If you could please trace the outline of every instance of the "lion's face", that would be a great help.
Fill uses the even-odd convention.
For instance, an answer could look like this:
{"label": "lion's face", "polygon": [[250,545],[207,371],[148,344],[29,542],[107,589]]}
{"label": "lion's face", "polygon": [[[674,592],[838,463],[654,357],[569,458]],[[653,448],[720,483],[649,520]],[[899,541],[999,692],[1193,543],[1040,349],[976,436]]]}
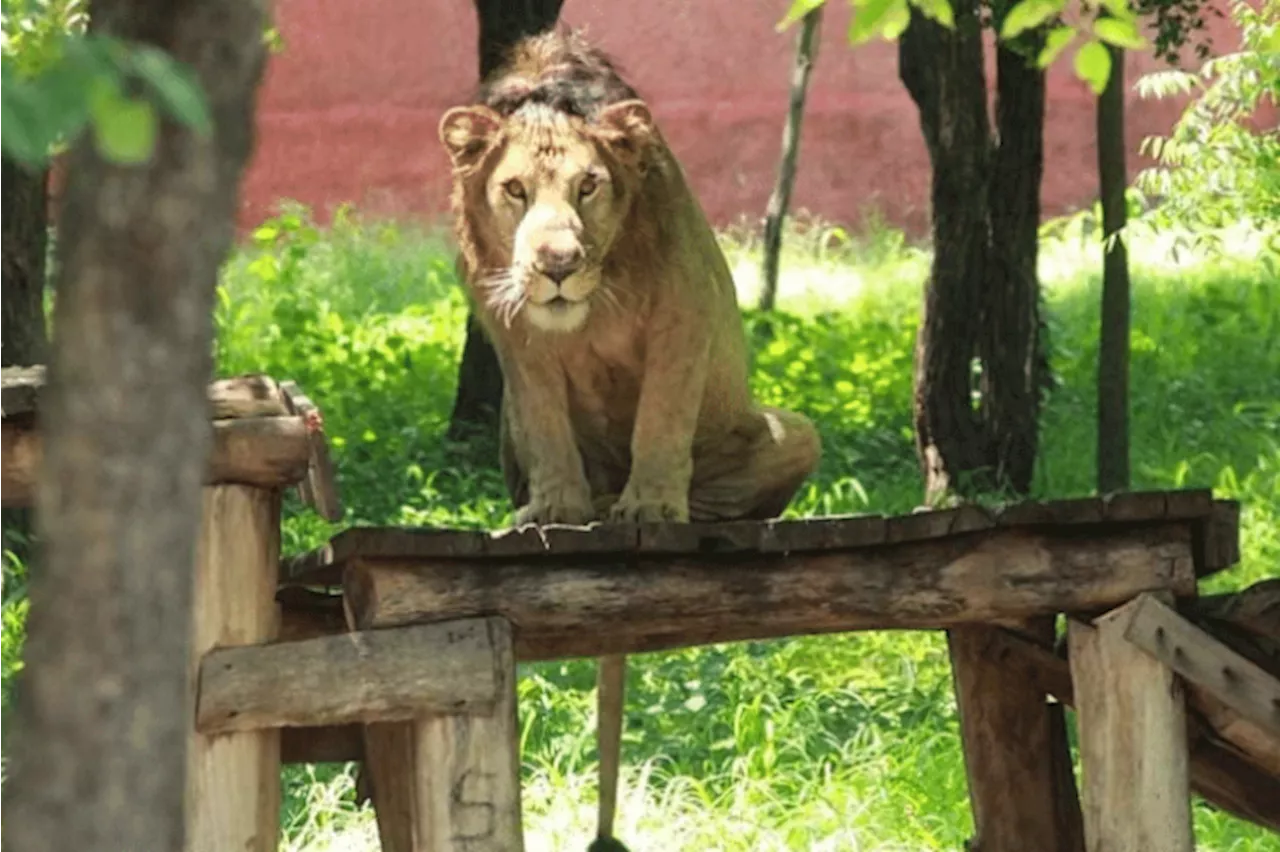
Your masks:
{"label": "lion's face", "polygon": [[474,284],[507,325],[521,312],[535,328],[563,333],[577,330],[586,322],[594,302],[612,297],[601,273],[629,210],[639,170],[637,132],[650,121],[644,105],[633,101],[610,108],[595,126],[538,104],[527,107],[505,119],[484,107],[451,109],[442,122],[440,134],[469,195],[479,203],[468,206],[477,233],[502,261],[497,268],[476,270]]}

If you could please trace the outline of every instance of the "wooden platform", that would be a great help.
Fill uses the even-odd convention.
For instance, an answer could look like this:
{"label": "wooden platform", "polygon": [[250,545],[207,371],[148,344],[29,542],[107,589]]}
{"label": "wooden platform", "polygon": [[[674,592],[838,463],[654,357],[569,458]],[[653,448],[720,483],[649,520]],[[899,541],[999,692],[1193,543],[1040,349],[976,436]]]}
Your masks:
{"label": "wooden platform", "polygon": [[[1151,589],[1191,596],[1197,579],[1237,561],[1238,506],[1200,489],[1012,505],[992,510],[974,506],[896,516],[857,516],[758,523],[529,527],[494,533],[441,529],[351,528],[318,550],[286,561],[281,571],[285,635],[297,638],[345,629],[342,607],[363,627],[384,627],[501,614],[516,628],[516,654],[525,660],[640,652],[715,642],[868,629],[931,629],[970,623],[1010,623],[1037,615],[1101,611]],[[328,591],[340,586],[346,602]]]}

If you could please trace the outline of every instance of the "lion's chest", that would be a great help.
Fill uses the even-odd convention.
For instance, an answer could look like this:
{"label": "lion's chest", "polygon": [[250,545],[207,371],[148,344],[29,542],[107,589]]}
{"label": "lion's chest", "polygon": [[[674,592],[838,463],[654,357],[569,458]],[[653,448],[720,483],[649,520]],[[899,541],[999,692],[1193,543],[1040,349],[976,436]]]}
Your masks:
{"label": "lion's chest", "polygon": [[603,339],[590,339],[564,353],[563,361],[572,421],[580,444],[584,450],[596,449],[611,456],[628,449],[634,425],[644,367],[644,342],[637,334],[616,334]]}

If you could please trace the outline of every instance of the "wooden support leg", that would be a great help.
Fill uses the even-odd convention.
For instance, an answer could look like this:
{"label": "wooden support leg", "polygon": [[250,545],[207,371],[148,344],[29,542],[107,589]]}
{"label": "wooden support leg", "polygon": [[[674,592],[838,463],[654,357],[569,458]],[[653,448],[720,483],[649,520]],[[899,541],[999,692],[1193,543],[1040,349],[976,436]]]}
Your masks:
{"label": "wooden support leg", "polygon": [[1124,638],[1134,610],[1134,602],[1103,615],[1091,625],[1073,620],[1069,626],[1069,653],[1077,711],[1082,768],[1084,827],[1088,852],[1193,852],[1194,842],[1191,817],[1186,715],[1182,688],[1172,670]]}
{"label": "wooden support leg", "polygon": [[517,720],[516,667],[509,625],[502,619],[490,619],[491,640],[495,649],[495,672],[500,679],[497,702],[491,715],[425,717],[415,723],[417,774],[417,830],[423,852],[523,852],[520,782],[519,731]]}
{"label": "wooden support leg", "polygon": [[[193,628],[190,681],[195,691],[201,656],[214,647],[265,643],[276,637],[279,619],[275,597],[280,544],[280,494],[274,491],[239,485],[219,485],[204,488],[203,519],[195,569]],[[280,737],[278,729],[252,731],[206,736],[195,733],[193,713],[188,755],[186,851],[191,852],[274,852],[278,847],[280,799]]]}
{"label": "wooden support leg", "polygon": [[[969,847],[976,852],[1022,852],[1033,848],[1049,852],[1083,852],[1080,809],[1071,769],[1069,748],[1061,722],[1061,706],[1048,704],[1044,691],[1005,657],[997,628],[975,626],[949,630],[948,638],[976,836]],[[1045,619],[1025,628],[1042,639],[1053,640],[1053,620]]]}
{"label": "wooden support leg", "polygon": [[415,852],[415,814],[417,795],[415,774],[415,725],[403,721],[364,725],[364,766],[370,787],[382,852]]}

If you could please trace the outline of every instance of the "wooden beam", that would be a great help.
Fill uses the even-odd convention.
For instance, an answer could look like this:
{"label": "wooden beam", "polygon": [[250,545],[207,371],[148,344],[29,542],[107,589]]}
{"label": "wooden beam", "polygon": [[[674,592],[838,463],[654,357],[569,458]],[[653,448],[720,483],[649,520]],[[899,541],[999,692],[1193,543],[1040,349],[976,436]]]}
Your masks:
{"label": "wooden beam", "polygon": [[[280,493],[233,484],[204,488],[203,518],[195,571],[194,616],[190,674],[192,708],[197,704],[200,659],[213,648],[268,642],[274,637],[278,619],[275,598],[280,541]],[[210,736],[197,732],[192,725],[187,750],[188,755],[186,852],[221,852],[232,849],[247,852],[274,852],[278,844],[280,799],[280,739],[278,730],[262,730]]]}
{"label": "wooden beam", "polygon": [[285,416],[293,413],[286,406],[281,396],[280,388],[272,378],[261,374],[247,375],[216,380],[209,385],[208,394],[212,419],[224,419]]}
{"label": "wooden beam", "polygon": [[[1047,703],[1045,692],[1015,667],[1008,665],[1008,654],[998,642],[1002,629],[967,625],[947,632],[975,832],[970,847],[985,852],[1018,852],[1037,848],[1047,852],[1084,852],[1080,807],[1072,775],[1068,741],[1052,715],[1061,708]],[[1052,642],[1054,623],[1050,616],[1024,626],[1043,640]],[[1061,765],[1069,768],[1065,775],[1057,770]]]}
{"label": "wooden beam", "polygon": [[313,507],[321,517],[332,522],[340,521],[343,514],[337,490],[335,472],[329,453],[320,410],[301,390],[294,381],[284,381],[279,387],[280,396],[289,413],[302,417],[308,425],[310,449],[310,456],[307,474],[298,485],[299,495],[305,504]]}
{"label": "wooden beam", "polygon": [[206,655],[201,665],[196,725],[201,733],[209,734],[288,726],[303,727],[359,722],[383,722],[407,720],[431,712],[467,714],[492,712],[499,675],[493,670],[495,655],[485,618],[443,624],[345,634],[294,642],[216,649]]}
{"label": "wooden beam", "polygon": [[392,722],[363,725],[364,776],[367,780],[376,818],[381,852],[434,852],[418,840],[418,822],[416,815],[419,795],[416,757],[417,753],[415,725],[411,722]]}
{"label": "wooden beam", "polygon": [[380,627],[499,614],[518,626],[516,655],[525,660],[624,654],[701,644],[864,629],[935,628],[1021,619],[1065,611],[1101,610],[1149,589],[1169,589],[1189,595],[1195,586],[1188,531],[1179,525],[1158,525],[1075,539],[1015,530],[828,554],[707,558],[638,559],[633,562],[508,560],[497,562],[446,560],[413,563],[388,560],[358,560],[346,570],[345,603],[361,624]]}
{"label": "wooden beam", "polygon": [[[303,418],[288,416],[213,421],[213,442],[206,473],[206,484],[245,484],[267,489],[286,487],[299,481],[306,473],[310,449],[306,427]],[[38,473],[42,456],[42,438],[36,429],[5,421],[0,426],[3,444],[0,450],[2,478],[0,498],[5,508],[33,505]]]}
{"label": "wooden beam", "polygon": [[1076,697],[1083,784],[1083,811],[1086,842],[1089,852],[1193,852],[1194,843],[1190,805],[1190,784],[1186,717],[1182,691],[1173,671],[1126,640],[1125,631],[1139,602],[1132,602],[1109,612],[1090,625],[1072,619],[1068,629],[1070,662]]}

